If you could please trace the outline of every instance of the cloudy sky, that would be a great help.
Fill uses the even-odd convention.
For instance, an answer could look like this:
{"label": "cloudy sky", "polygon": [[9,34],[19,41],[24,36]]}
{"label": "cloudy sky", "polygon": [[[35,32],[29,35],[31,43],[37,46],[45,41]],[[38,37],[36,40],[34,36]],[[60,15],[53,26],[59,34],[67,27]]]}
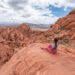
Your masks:
{"label": "cloudy sky", "polygon": [[0,23],[7,23],[5,22],[13,23],[11,22],[16,23],[14,22],[21,23],[25,22],[29,23],[42,24],[51,24],[55,22],[59,17],[62,17],[68,14],[71,10],[75,8],[75,0],[0,0]]}

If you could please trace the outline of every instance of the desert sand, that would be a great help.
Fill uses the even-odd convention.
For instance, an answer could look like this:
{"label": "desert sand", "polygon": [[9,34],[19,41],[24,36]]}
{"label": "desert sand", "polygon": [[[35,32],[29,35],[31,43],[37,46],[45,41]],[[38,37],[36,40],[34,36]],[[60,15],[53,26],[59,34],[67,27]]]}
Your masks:
{"label": "desert sand", "polygon": [[[0,27],[0,75],[75,75],[75,9],[74,9],[66,16],[62,18],[59,18],[56,22],[56,23],[51,25],[49,29],[45,31],[36,30],[32,30],[28,25],[24,24],[24,23],[16,27]],[[52,43],[51,39],[55,38],[53,37],[57,37],[61,40],[59,40],[59,45],[57,54],[50,54],[49,52],[40,49],[40,46],[45,47]]]}

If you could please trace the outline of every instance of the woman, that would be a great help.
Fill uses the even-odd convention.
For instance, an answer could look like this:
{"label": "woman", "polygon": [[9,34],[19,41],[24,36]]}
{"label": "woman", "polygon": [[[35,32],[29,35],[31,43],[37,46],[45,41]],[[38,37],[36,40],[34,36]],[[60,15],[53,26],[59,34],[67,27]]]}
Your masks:
{"label": "woman", "polygon": [[58,43],[58,39],[56,38],[54,38],[54,43],[53,44],[48,46],[47,48],[42,48],[41,46],[41,49],[46,50],[48,50],[50,53],[55,54],[57,51]]}

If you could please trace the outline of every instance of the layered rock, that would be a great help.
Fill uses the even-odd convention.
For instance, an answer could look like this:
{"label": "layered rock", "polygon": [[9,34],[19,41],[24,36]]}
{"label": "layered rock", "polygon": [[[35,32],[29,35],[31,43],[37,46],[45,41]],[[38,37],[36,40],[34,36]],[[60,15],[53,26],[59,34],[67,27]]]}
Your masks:
{"label": "layered rock", "polygon": [[4,65],[0,71],[0,75],[51,75],[49,74],[54,75],[75,75],[75,60],[74,62],[75,58],[74,60],[75,56],[75,50],[71,49],[72,48],[67,48],[67,47],[62,45],[60,46],[57,54],[53,55],[46,51],[40,49],[40,46],[44,46],[45,47],[49,44],[45,44],[35,43],[37,44],[32,44],[22,49],[9,60],[9,62],[8,62]]}
{"label": "layered rock", "polygon": [[[0,57],[1,57],[0,62],[1,65],[7,62],[6,60],[9,60],[7,55],[9,55],[11,57],[13,55],[17,48],[21,48],[26,46],[32,43],[38,42],[42,42],[47,39],[42,36],[44,36],[44,32],[42,31],[35,31],[31,30],[29,26],[25,24],[21,24],[20,26],[14,27],[5,27],[7,28],[2,27],[4,28],[0,27],[0,43],[1,47],[0,48],[1,48],[0,52],[1,50]],[[4,54],[2,57],[2,54],[4,52],[5,56],[4,58]]]}
{"label": "layered rock", "polygon": [[14,53],[14,49],[9,47],[8,45],[0,44],[0,67],[1,69],[2,65],[6,63],[7,61],[8,63],[8,60],[12,57]]}
{"label": "layered rock", "polygon": [[[52,36],[54,33],[54,37],[58,37],[63,40],[66,40],[64,39],[71,41],[71,40],[75,40],[75,35],[74,37],[75,33],[75,9],[73,10],[66,16],[62,18],[59,18],[56,22],[56,23],[51,26],[49,30],[49,31],[53,33]],[[62,35],[62,36],[61,37],[61,35]]]}

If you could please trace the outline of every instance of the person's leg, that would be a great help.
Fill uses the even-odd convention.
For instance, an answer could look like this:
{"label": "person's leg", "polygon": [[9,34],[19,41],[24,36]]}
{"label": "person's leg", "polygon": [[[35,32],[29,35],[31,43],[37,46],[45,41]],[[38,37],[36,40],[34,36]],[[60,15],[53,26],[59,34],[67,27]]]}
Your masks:
{"label": "person's leg", "polygon": [[52,48],[52,45],[49,45],[48,48]]}
{"label": "person's leg", "polygon": [[40,48],[44,50],[48,50],[48,47],[45,48],[41,47]]}
{"label": "person's leg", "polygon": [[45,48],[41,47],[39,48],[46,50],[48,50],[48,48],[52,48],[52,45],[49,45],[49,46]]}
{"label": "person's leg", "polygon": [[58,51],[54,51],[50,49],[47,50],[51,53],[54,54]]}
{"label": "person's leg", "polygon": [[48,50],[48,48],[43,48],[44,50]]}

